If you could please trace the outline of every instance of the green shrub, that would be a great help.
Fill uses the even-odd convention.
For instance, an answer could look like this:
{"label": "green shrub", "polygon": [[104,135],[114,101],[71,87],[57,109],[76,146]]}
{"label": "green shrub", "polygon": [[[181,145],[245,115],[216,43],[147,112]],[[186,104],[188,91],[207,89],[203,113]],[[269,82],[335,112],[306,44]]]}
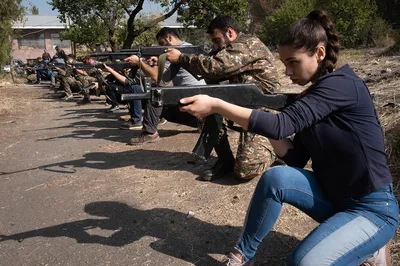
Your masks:
{"label": "green shrub", "polygon": [[389,24],[376,15],[377,7],[375,1],[355,0],[333,0],[329,1],[323,0],[302,0],[296,1],[290,0],[286,0],[279,9],[276,9],[271,15],[267,17],[263,25],[261,33],[261,39],[267,44],[271,46],[276,46],[279,42],[281,36],[284,32],[291,24],[307,15],[311,11],[315,9],[320,10],[326,10],[335,24],[336,28],[339,32],[341,45],[345,47],[354,47],[358,45],[363,45],[367,43],[368,38],[372,39],[378,45],[384,43],[391,34]]}
{"label": "green shrub", "polygon": [[271,15],[267,17],[261,31],[261,36],[262,41],[268,45],[275,47],[279,42],[282,35],[291,24],[307,15],[307,14],[313,10],[317,0],[297,0],[299,1],[286,0],[279,9],[275,10]]}
{"label": "green shrub", "polygon": [[370,28],[372,21],[371,19],[375,18],[376,11],[377,9],[375,1],[355,0],[334,0],[330,1],[322,0],[318,0],[316,7],[318,9],[323,9],[327,11],[334,22],[337,30],[339,31],[341,45],[347,47],[353,47],[365,43],[365,34]]}
{"label": "green shrub", "polygon": [[[368,45],[372,44],[375,46],[388,46],[393,44],[394,40],[394,33],[392,27],[388,22],[383,19],[377,16],[371,25],[370,33],[369,31],[368,37],[370,40],[368,39],[366,44]],[[367,42],[369,41],[372,43]]]}

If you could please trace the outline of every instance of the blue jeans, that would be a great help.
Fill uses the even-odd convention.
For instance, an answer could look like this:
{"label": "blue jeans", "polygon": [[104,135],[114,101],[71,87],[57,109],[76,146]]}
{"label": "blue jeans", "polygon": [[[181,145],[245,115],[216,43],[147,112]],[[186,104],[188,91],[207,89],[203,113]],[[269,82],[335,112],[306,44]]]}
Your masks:
{"label": "blue jeans", "polygon": [[[133,123],[140,122],[142,118],[142,101],[140,100],[136,100],[132,101],[129,101],[128,103],[129,107],[129,111],[131,118],[131,120]],[[142,90],[140,86],[135,84],[133,85],[129,85],[125,87],[123,93],[142,93]]]}
{"label": "blue jeans", "polygon": [[37,71],[36,69],[36,75],[37,81],[41,81],[42,77],[49,77],[51,81],[51,83],[54,87],[55,85],[55,78],[54,73],[51,72],[47,70],[42,69],[38,69]]}
{"label": "blue jeans", "polygon": [[262,176],[257,186],[250,205],[241,237],[235,247],[243,255],[245,263],[254,257],[258,246],[276,223],[282,208],[282,203],[287,203],[296,207],[320,223],[297,247],[289,258],[288,265],[316,266],[333,265],[358,265],[386,244],[394,236],[398,223],[398,204],[392,192],[392,184],[380,190],[358,198],[350,198],[335,202],[327,198],[318,183],[312,171],[286,166],[277,166],[269,169]]}

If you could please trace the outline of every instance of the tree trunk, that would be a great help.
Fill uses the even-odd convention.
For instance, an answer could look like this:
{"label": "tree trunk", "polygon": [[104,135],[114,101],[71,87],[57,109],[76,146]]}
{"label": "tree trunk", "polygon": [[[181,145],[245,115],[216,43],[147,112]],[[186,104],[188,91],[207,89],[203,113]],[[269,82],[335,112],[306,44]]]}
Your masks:
{"label": "tree trunk", "polygon": [[109,41],[112,51],[115,52],[119,51],[119,46],[118,42],[114,39],[114,31],[109,30]]}
{"label": "tree trunk", "polygon": [[178,10],[181,5],[187,3],[187,0],[182,0],[179,2],[175,4],[175,5],[169,12],[158,17],[153,20],[147,25],[142,28],[135,31],[134,26],[134,21],[138,13],[142,8],[143,2],[145,1],[141,0],[136,9],[130,13],[129,18],[127,24],[128,35],[124,42],[123,47],[125,49],[130,49],[134,40],[134,39],[142,33],[158,24],[158,23],[163,21],[171,16]]}
{"label": "tree trunk", "polygon": [[133,42],[138,35],[137,36],[136,32],[132,31],[128,31],[128,34],[126,40],[125,40],[123,45],[123,49],[130,49],[133,43]]}
{"label": "tree trunk", "polygon": [[13,42],[13,38],[12,36],[14,35],[10,35],[11,48],[10,59],[10,70],[11,78],[14,85],[16,82],[15,78],[15,74],[13,60],[12,52]]}

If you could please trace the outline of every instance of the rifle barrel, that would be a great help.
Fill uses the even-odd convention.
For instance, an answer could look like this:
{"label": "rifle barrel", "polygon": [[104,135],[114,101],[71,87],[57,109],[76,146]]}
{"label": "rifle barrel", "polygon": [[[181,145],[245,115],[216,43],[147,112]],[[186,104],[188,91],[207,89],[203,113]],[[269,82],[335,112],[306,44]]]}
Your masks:
{"label": "rifle barrel", "polygon": [[253,108],[264,107],[275,110],[281,110],[297,99],[298,94],[287,94],[283,93],[275,94],[264,94],[258,90],[255,84],[247,83],[245,84],[210,85],[198,86],[188,86],[166,87],[153,87],[145,94],[122,94],[122,99],[128,101],[142,99],[149,99],[151,103],[157,106],[179,105],[179,100],[183,98],[189,97],[200,94],[204,94],[221,99],[233,104],[241,106]]}

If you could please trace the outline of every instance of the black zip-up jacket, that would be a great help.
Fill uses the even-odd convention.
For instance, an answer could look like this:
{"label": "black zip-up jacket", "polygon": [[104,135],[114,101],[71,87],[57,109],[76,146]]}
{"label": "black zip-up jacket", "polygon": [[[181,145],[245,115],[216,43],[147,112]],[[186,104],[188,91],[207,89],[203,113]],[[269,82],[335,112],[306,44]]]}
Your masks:
{"label": "black zip-up jacket", "polygon": [[290,166],[303,168],[309,159],[312,158],[312,168],[321,186],[332,200],[337,200],[364,195],[375,191],[391,183],[392,179],[388,166],[385,150],[383,133],[368,89],[363,81],[353,72],[349,66],[345,65],[339,69],[320,78],[306,94],[278,114],[273,114],[257,110],[253,111],[250,117],[248,130],[265,136],[272,139],[281,139],[296,133],[293,143],[295,149],[290,149],[282,159]]}

